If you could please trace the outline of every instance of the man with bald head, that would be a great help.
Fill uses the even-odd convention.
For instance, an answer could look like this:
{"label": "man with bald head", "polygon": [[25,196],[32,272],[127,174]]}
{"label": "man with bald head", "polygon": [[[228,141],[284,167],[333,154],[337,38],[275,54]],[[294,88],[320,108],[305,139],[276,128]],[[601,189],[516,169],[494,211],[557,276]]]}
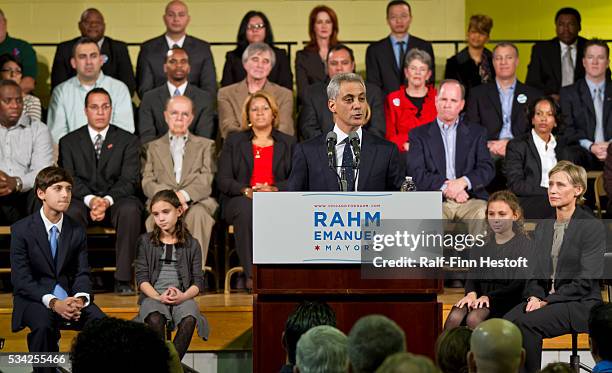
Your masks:
{"label": "man with bald head", "polygon": [[149,142],[165,134],[169,129],[164,117],[165,105],[170,97],[183,96],[189,97],[194,106],[193,110],[194,118],[188,131],[198,136],[213,138],[215,133],[213,120],[214,110],[214,97],[207,92],[188,82],[188,76],[191,70],[188,53],[183,48],[176,48],[168,51],[163,68],[167,78],[167,83],[145,93],[139,109],[138,133],[142,144]]}
{"label": "man with bald head", "polygon": [[[188,130],[194,119],[194,110],[192,101],[186,96],[176,96],[169,99],[165,107],[164,115],[168,133],[149,143],[147,148],[146,161],[142,177],[142,190],[149,200],[160,190],[170,189],[175,191],[185,211],[185,220],[187,227],[191,233],[200,243],[202,250],[202,265],[205,265],[209,242],[215,221],[213,217],[218,206],[217,202],[211,197],[213,180],[216,170],[215,155],[215,144],[213,140],[195,135]],[[154,226],[154,219],[150,215],[146,222],[147,230],[151,231]]]}
{"label": "man with bald head", "polygon": [[75,38],[61,43],[57,47],[53,63],[51,74],[51,87],[52,89],[63,82],[76,75],[76,71],[71,65],[71,60],[73,48],[80,37],[86,37],[92,40],[98,44],[103,61],[102,70],[104,74],[112,77],[125,83],[129,90],[130,96],[134,93],[136,86],[132,63],[128,51],[126,43],[111,38],[105,35],[105,23],[103,15],[98,9],[92,8],[88,8],[81,15],[78,25],[81,36]]}
{"label": "man with bald head", "polygon": [[143,98],[145,92],[162,85],[166,82],[166,75],[163,69],[165,59],[169,50],[178,47],[183,48],[188,54],[191,68],[188,78],[190,83],[209,93],[212,97],[216,97],[217,89],[215,67],[209,44],[204,41],[186,34],[186,29],[190,21],[187,5],[179,0],[172,0],[166,6],[163,18],[167,31],[162,35],[142,43],[138,58],[136,75],[138,86],[138,96]]}
{"label": "man with bald head", "polygon": [[468,367],[470,373],[480,372],[493,373],[518,373],[525,360],[525,351],[522,347],[522,336],[518,327],[511,322],[503,319],[493,318],[480,323],[473,331],[470,342],[470,352],[468,352]]}

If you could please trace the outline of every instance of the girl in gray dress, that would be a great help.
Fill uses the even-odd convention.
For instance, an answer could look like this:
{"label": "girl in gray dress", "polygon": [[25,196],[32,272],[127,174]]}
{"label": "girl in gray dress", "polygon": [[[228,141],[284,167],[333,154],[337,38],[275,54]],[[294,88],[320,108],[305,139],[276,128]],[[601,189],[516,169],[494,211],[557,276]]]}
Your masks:
{"label": "girl in gray dress", "polygon": [[176,192],[169,190],[162,190],[154,195],[150,204],[150,209],[155,221],[154,231],[141,235],[138,245],[138,255],[135,263],[136,281],[141,292],[139,300],[140,309],[136,320],[146,323],[164,338],[166,323],[174,330],[177,325],[179,327],[173,342],[181,360],[188,349],[196,324],[200,338],[208,339],[208,327],[207,322],[194,299],[203,290],[202,257],[199,242],[188,232],[183,219],[183,208]]}

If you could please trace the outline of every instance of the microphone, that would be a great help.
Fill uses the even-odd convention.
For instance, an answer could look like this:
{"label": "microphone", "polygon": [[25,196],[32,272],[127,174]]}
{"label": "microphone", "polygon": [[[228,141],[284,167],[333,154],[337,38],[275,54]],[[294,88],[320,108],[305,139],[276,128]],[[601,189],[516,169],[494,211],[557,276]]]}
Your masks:
{"label": "microphone", "polygon": [[354,131],[353,131],[349,133],[349,142],[352,148],[355,157],[355,161],[354,168],[357,169],[359,168],[360,160],[360,142],[358,134]]}
{"label": "microphone", "polygon": [[335,170],[335,158],[336,156],[335,147],[337,143],[337,135],[333,130],[328,133],[326,137],[327,151],[328,163],[329,167]]}

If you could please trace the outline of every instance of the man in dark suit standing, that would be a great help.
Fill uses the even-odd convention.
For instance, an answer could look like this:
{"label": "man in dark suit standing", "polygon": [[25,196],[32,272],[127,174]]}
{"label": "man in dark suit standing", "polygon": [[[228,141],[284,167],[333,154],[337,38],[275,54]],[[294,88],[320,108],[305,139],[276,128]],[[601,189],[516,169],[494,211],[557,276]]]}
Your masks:
{"label": "man in dark suit standing", "polygon": [[[17,332],[26,327],[30,329],[27,339],[29,352],[58,352],[59,331],[61,327],[80,328],[90,321],[106,316],[93,302],[87,252],[87,241],[85,229],[79,224],[64,213],[68,208],[71,198],[73,179],[65,170],[57,167],[47,167],[40,171],[35,180],[36,193],[43,206],[40,210],[14,224],[11,228],[11,241],[10,256],[13,297],[12,331]],[[36,373],[44,373],[56,372],[56,368],[33,368]]]}
{"label": "man in dark suit standing", "polygon": [[59,165],[64,168],[75,178],[74,197],[66,214],[86,227],[89,223],[110,224],[116,229],[116,255],[115,292],[119,295],[133,295],[132,280],[132,263],[135,257],[137,240],[141,230],[142,205],[136,195],[140,175],[139,142],[136,136],[115,126],[110,124],[112,107],[110,95],[102,88],[94,88],[85,97],[85,112],[89,123],[61,138],[59,146]]}
{"label": "man in dark suit standing", "polygon": [[215,67],[209,44],[202,40],[186,34],[186,29],[189,23],[190,18],[186,4],[179,0],[173,0],[167,4],[163,18],[166,28],[166,33],[143,43],[138,57],[136,75],[139,97],[144,98],[144,93],[165,83],[166,75],[163,70],[164,63],[168,50],[177,47],[183,48],[189,56],[191,69],[188,80],[192,84],[209,93],[212,97],[216,97],[217,91]]}
{"label": "man in dark suit standing", "polygon": [[112,39],[105,35],[105,24],[103,16],[100,11],[94,8],[88,8],[82,14],[78,26],[82,36],[60,43],[57,47],[51,73],[51,89],[63,82],[76,75],[76,71],[72,66],[70,61],[73,56],[73,49],[76,42],[82,37],[88,37],[98,44],[103,61],[102,70],[104,74],[119,80],[126,84],[129,90],[131,97],[136,89],[136,84],[131,60],[128,51],[126,43]]}
{"label": "man in dark suit standing", "polygon": [[167,132],[168,128],[164,116],[164,112],[167,102],[171,97],[180,96],[188,96],[193,104],[193,121],[189,129],[191,133],[201,137],[213,138],[215,130],[213,121],[214,109],[214,98],[207,92],[189,83],[187,79],[190,71],[189,57],[186,51],[181,48],[169,50],[163,67],[168,82],[145,93],[139,110],[138,132],[142,145],[157,138]]}
{"label": "man in dark suit standing", "polygon": [[435,121],[412,130],[410,134],[411,144],[407,155],[408,173],[412,175],[417,186],[417,190],[428,191],[442,191],[444,200],[443,205],[443,218],[451,220],[461,220],[468,219],[468,225],[471,233],[481,232],[486,214],[486,202],[488,195],[485,189],[494,176],[494,167],[486,143],[486,132],[484,128],[467,122],[459,115],[464,105],[464,88],[457,80],[444,80],[440,84],[436,101],[438,116]]}
{"label": "man in dark suit standing", "polygon": [[[385,96],[391,92],[398,90],[404,80],[403,67],[404,56],[411,48],[416,48],[426,51],[431,57],[432,61],[436,61],[431,43],[417,37],[408,33],[412,17],[410,4],[403,0],[394,0],[388,3],[386,11],[387,17],[387,22],[391,30],[391,35],[371,44],[367,49],[366,54],[366,69],[367,81],[378,86],[382,91]],[[435,66],[432,66],[431,82],[435,81]]]}
{"label": "man in dark suit standing", "polygon": [[609,64],[609,48],[606,42],[596,39],[586,41],[584,56],[581,62],[586,72],[585,78],[578,80],[575,84],[561,89],[561,105],[566,129],[563,135],[570,146],[566,147],[566,159],[584,167],[588,170],[601,170],[607,155],[608,145],[612,139],[612,88],[611,81],[606,76],[606,70]]}
{"label": "man in dark suit standing", "polygon": [[[403,180],[398,170],[399,158],[397,146],[362,129],[366,116],[367,107],[365,83],[359,75],[352,73],[343,73],[333,76],[327,88],[328,108],[334,115],[335,126],[332,128],[336,138],[335,146],[326,142],[327,132],[297,145],[293,154],[292,169],[289,178],[289,190],[296,191],[398,191]],[[330,156],[327,150],[333,147],[335,154]],[[360,148],[360,153],[357,158],[354,153]]]}
{"label": "man in dark suit standing", "polygon": [[550,40],[538,42],[532,47],[531,58],[526,79],[526,84],[540,90],[547,95],[558,95],[561,88],[567,86],[584,77],[585,73],[582,63],[583,52],[586,39],[577,35],[581,29],[581,15],[575,8],[562,8],[555,14],[556,37]]}
{"label": "man in dark suit standing", "polygon": [[[353,50],[344,45],[340,44],[329,49],[327,56],[327,77],[324,81],[314,83],[307,88],[304,93],[302,109],[299,118],[299,127],[301,136],[305,139],[309,139],[332,130],[334,126],[333,114],[327,107],[327,97],[326,88],[331,78],[340,73],[351,73],[355,71],[355,66]],[[378,86],[366,82],[367,100],[371,115],[370,119],[362,128],[380,137],[384,138],[386,129],[382,94]]]}

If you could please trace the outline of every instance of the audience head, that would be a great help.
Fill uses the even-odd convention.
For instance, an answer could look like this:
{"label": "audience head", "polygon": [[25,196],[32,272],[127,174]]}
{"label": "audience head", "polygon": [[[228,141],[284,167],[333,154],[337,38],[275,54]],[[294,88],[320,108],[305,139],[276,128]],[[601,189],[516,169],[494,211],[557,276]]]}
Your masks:
{"label": "audience head", "polygon": [[539,372],[542,373],[575,373],[575,370],[571,368],[571,367],[568,363],[556,362],[554,363],[550,363]]}
{"label": "audience head", "polygon": [[430,55],[426,52],[417,48],[413,48],[407,52],[404,61],[404,74],[407,80],[409,86],[415,87],[419,88],[425,86],[432,73],[431,69],[432,65],[432,60]]}
{"label": "audience head", "polygon": [[589,329],[589,337],[591,352],[593,359],[597,362],[603,360],[612,361],[612,303],[603,303],[597,306],[596,306],[591,309],[588,323]]}
{"label": "audience head", "polygon": [[523,212],[518,199],[515,194],[508,190],[502,190],[493,193],[489,198],[487,204],[487,217],[489,226],[492,232],[496,234],[502,234],[511,231],[515,225],[518,227],[522,227],[523,221]]}
{"label": "audience head", "polygon": [[332,326],[326,325],[320,325],[312,328],[302,335],[297,343],[296,354],[296,371],[300,373],[346,373],[348,369],[347,337],[344,333]]}
{"label": "audience head", "polygon": [[279,124],[279,110],[276,101],[272,95],[264,91],[259,91],[248,96],[243,106],[242,115],[242,124],[241,128],[244,130],[251,128],[264,130],[267,129],[278,128]]}
{"label": "audience head", "polygon": [[366,99],[366,88],[363,79],[358,75],[354,73],[342,73],[334,76],[331,80],[327,87],[328,103],[328,108],[334,115],[335,124],[346,133],[357,130],[361,126],[366,123],[369,109]]}
{"label": "audience head", "polygon": [[8,80],[0,80],[0,125],[9,128],[17,124],[23,112],[23,102],[22,91],[18,83],[13,80]]}
{"label": "audience head", "polygon": [[575,8],[565,7],[558,10],[555,16],[556,34],[560,41],[567,45],[571,45],[577,40],[579,31],[581,30],[581,15]]}
{"label": "audience head", "polygon": [[342,73],[350,73],[354,72],[355,68],[354,55],[353,50],[347,46],[343,44],[339,44],[330,48],[327,55],[327,74],[330,79],[336,75]]}
{"label": "audience head", "polygon": [[67,210],[71,200],[73,181],[72,176],[63,168],[53,166],[49,166],[41,170],[36,176],[34,185],[37,197],[42,201],[45,212],[49,209],[58,212],[63,212]]}
{"label": "audience head", "polygon": [[144,324],[110,317],[93,321],[87,324],[75,338],[72,347],[70,356],[73,373],[105,373],[115,371],[117,367],[117,362],[121,361],[121,371],[136,371],[162,373],[169,372],[169,352],[163,340],[151,329]]}
{"label": "audience head", "polygon": [[396,353],[386,358],[383,363],[375,372],[378,373],[439,373],[440,371],[428,357],[415,355],[405,352],[399,352],[401,353]]}
{"label": "audience head", "polygon": [[607,43],[597,38],[586,41],[584,48],[584,56],[582,62],[585,69],[586,78],[596,81],[601,81],[605,79],[606,71],[610,63],[609,56],[609,48]]}
{"label": "audience head", "polygon": [[289,363],[295,366],[296,358],[296,347],[300,337],[310,329],[316,326],[325,325],[336,326],[336,317],[335,313],[331,307],[325,303],[314,301],[304,301],[298,305],[294,311],[289,316],[285,324],[285,328],[282,339],[284,348],[287,352]]}
{"label": "audience head", "polygon": [[468,373],[467,358],[467,354],[470,348],[470,339],[472,334],[472,330],[464,326],[449,329],[443,332],[437,339],[435,347],[436,364],[443,373]]}
{"label": "audience head", "polygon": [[587,172],[583,167],[576,165],[572,162],[563,160],[558,162],[549,172],[549,182],[548,195],[549,201],[552,207],[559,208],[583,203],[585,194],[587,189]]}
{"label": "audience head", "polygon": [[458,119],[461,112],[465,104],[465,89],[459,81],[452,79],[446,79],[440,82],[435,103],[438,115],[437,116],[442,122],[449,125],[455,123]]}
{"label": "audience head", "polygon": [[168,81],[175,86],[180,86],[188,80],[190,69],[189,57],[186,51],[182,48],[174,48],[167,51],[163,68]]}
{"label": "audience head", "polygon": [[242,55],[242,63],[247,75],[247,79],[262,80],[267,79],[267,78],[275,64],[275,54],[271,47],[264,43],[252,43],[245,49]]}
{"label": "audience head", "polygon": [[237,37],[238,50],[243,50],[248,45],[252,43],[265,43],[271,46],[274,44],[274,39],[271,25],[264,12],[251,10],[245,14],[241,21],[238,32]]}
{"label": "audience head", "polygon": [[392,320],[383,315],[368,315],[358,320],[352,328],[348,336],[348,351],[351,368],[353,373],[363,373],[374,372],[383,362],[387,357],[395,353],[406,351],[406,344],[404,331]]}
{"label": "audience head", "polygon": [[0,56],[0,80],[6,79],[15,81],[19,85],[23,76],[23,66],[20,61],[10,54],[7,53]]}
{"label": "audience head", "polygon": [[168,189],[157,192],[151,199],[149,209],[154,219],[155,225],[151,234],[153,242],[157,245],[162,245],[161,239],[162,233],[173,235],[177,240],[177,245],[183,245],[188,234],[186,226],[184,222],[183,208],[176,192]]}
{"label": "audience head", "polygon": [[519,56],[517,47],[513,44],[509,42],[502,42],[497,44],[493,50],[493,66],[495,71],[496,79],[501,80],[507,80],[516,79],[516,72],[519,62]]}
{"label": "audience head", "polygon": [[333,9],[324,5],[319,5],[312,9],[309,16],[309,25],[308,27],[310,40],[306,48],[309,48],[317,50],[319,49],[318,42],[319,39],[327,39],[330,47],[338,44],[338,39],[337,37],[339,30],[337,15]]}
{"label": "audience head", "polygon": [[549,141],[550,136],[554,129],[562,124],[562,116],[557,103],[551,96],[545,96],[538,99],[529,105],[528,113],[528,117],[532,124],[537,135],[545,141]]}
{"label": "audience head", "polygon": [[186,135],[190,126],[194,119],[193,102],[188,96],[176,96],[171,98],[167,101],[164,113],[164,117],[171,135],[176,136],[182,136]]}
{"label": "audience head", "polygon": [[525,351],[522,347],[522,337],[521,332],[516,325],[509,321],[497,318],[493,318],[480,323],[473,331],[470,342],[470,351],[468,354],[468,364],[471,372],[512,373],[517,373],[524,362],[525,356]]}
{"label": "audience head", "polygon": [[82,13],[78,26],[81,33],[82,37],[86,37],[91,39],[97,42],[103,38],[105,33],[105,22],[102,13],[98,9],[92,8],[88,8]]}
{"label": "audience head", "polygon": [[163,16],[163,20],[166,27],[166,33],[173,35],[183,35],[186,33],[186,29],[190,21],[190,17],[187,5],[183,1],[177,0],[173,0],[168,3],[165,8],[165,11]]}
{"label": "audience head", "polygon": [[98,132],[102,131],[109,126],[112,114],[112,101],[109,93],[104,88],[96,87],[88,92],[85,98],[85,113],[88,121],[88,125],[93,129]]}
{"label": "audience head", "polygon": [[412,18],[411,9],[410,5],[406,1],[402,0],[394,0],[389,2],[387,6],[386,11],[387,22],[391,30],[391,33],[397,35],[402,35],[407,33],[409,29]]}
{"label": "audience head", "polygon": [[104,63],[97,42],[89,38],[81,37],[76,42],[73,47],[73,54],[71,60],[71,65],[76,71],[77,76],[80,81],[92,84],[98,79],[103,63]]}
{"label": "audience head", "polygon": [[490,33],[493,26],[493,22],[492,18],[486,15],[471,15],[469,23],[467,33],[467,41],[469,46],[476,49],[482,49],[489,40]]}

